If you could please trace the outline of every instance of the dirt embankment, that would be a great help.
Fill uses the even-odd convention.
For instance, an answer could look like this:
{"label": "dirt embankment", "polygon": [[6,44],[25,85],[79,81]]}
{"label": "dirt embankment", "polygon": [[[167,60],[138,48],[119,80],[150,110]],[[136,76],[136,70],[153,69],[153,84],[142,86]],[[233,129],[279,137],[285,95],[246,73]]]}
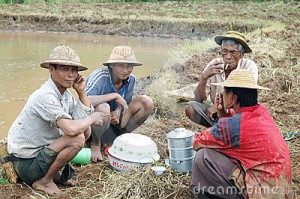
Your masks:
{"label": "dirt embankment", "polygon": [[[131,20],[121,19],[91,19],[84,17],[68,17],[64,18],[53,16],[41,16],[31,15],[27,16],[13,15],[4,15],[0,15],[0,20],[4,22],[0,25],[2,30],[41,31],[67,32],[90,33],[94,33],[106,35],[131,36],[136,37],[155,37],[169,39],[167,38],[184,39],[199,39],[211,36],[215,31],[210,30],[212,26],[219,33],[224,32],[227,28],[223,27],[229,25],[216,23],[214,24],[205,22],[201,23],[191,24],[183,22],[164,22],[152,20],[143,20],[135,19]],[[249,28],[238,24],[233,27],[235,29],[244,31]],[[250,27],[251,30],[255,29]]]}
{"label": "dirt embankment", "polygon": [[224,32],[229,29],[235,29],[243,32],[248,31],[252,31],[258,27],[254,24],[245,24],[241,22],[237,22],[233,23],[229,21],[207,20],[207,16],[196,10],[208,9],[211,4],[192,4],[185,2],[175,2],[170,4],[164,3],[156,3],[152,4],[144,3],[119,4],[107,3],[88,4],[68,3],[60,5],[48,4],[43,3],[30,5],[0,5],[0,10],[3,10],[0,15],[0,30],[42,31],[68,32],[89,33],[97,33],[107,35],[115,35],[126,36],[188,39],[199,39],[211,36],[215,34]]}

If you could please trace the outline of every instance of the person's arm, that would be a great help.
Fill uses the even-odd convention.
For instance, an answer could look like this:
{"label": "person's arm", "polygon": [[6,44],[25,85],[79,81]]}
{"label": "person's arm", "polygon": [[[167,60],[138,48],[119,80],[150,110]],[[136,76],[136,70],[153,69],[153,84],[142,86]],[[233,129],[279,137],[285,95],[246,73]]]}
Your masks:
{"label": "person's arm", "polygon": [[108,93],[110,94],[100,95],[88,96],[89,101],[90,101],[93,106],[96,106],[100,104],[109,102],[110,101],[115,100],[117,104],[123,107],[123,113],[124,113],[128,110],[128,106],[126,101],[124,100],[122,96],[121,96],[117,93]]}
{"label": "person's arm", "polygon": [[[83,133],[92,125],[103,125],[102,114],[103,113],[98,112],[94,113],[93,113],[88,116],[84,114],[78,116],[78,118],[72,117],[75,119],[65,119],[63,118],[56,121],[56,124],[66,135],[73,136]],[[78,95],[79,101],[83,104],[80,106],[84,105],[87,107],[91,107],[91,104],[86,94],[85,88],[86,84],[86,79],[82,76],[79,73],[77,77],[75,80],[73,87],[77,93]]]}
{"label": "person's arm", "polygon": [[121,96],[117,93],[108,93],[110,94],[98,95],[92,95],[88,96],[89,101],[90,101],[93,106],[96,106],[100,104],[109,102],[114,100],[119,101],[123,102],[122,101],[122,96]]}
{"label": "person's arm", "polygon": [[95,112],[83,119],[74,120],[68,119],[61,119],[56,122],[56,124],[65,134],[69,136],[74,136],[83,133],[92,125],[99,125],[99,126],[103,125],[102,114],[103,116],[103,114],[99,112]]}
{"label": "person's arm", "polygon": [[207,80],[209,80],[202,75],[200,79],[199,83],[196,88],[194,92],[195,96],[194,100],[197,101],[202,102],[206,100],[207,99],[206,92],[206,88]]}
{"label": "person's arm", "polygon": [[238,147],[239,145],[240,137],[239,139],[240,133],[240,117],[224,117],[219,119],[217,123],[216,123],[210,128],[200,133],[195,135],[195,140],[194,138],[193,146],[194,150],[199,150],[199,149],[204,147],[208,148],[223,149]]}
{"label": "person's arm", "polygon": [[49,92],[39,96],[32,106],[33,113],[42,119],[48,122],[50,126],[55,128],[59,128],[67,135],[73,136],[81,133],[85,131],[91,124],[98,125],[103,125],[102,117],[102,113],[98,112],[90,115],[85,114],[80,111],[82,113],[76,118],[72,117],[69,113],[65,111],[63,106],[55,94]]}
{"label": "person's arm", "polygon": [[193,145],[193,149],[196,151],[200,149],[205,147],[208,148],[222,148],[226,147],[225,143],[221,141],[216,139],[211,133],[211,128],[208,129],[200,133],[196,134],[194,140]]}
{"label": "person's arm", "polygon": [[91,104],[90,103],[87,97],[85,89],[86,84],[86,80],[83,76],[82,77],[79,73],[77,77],[75,80],[74,85],[73,83],[73,88],[74,88],[78,95],[78,97],[82,104],[88,107],[90,107]]}
{"label": "person's arm", "polygon": [[195,101],[199,101],[202,102],[207,99],[206,92],[206,86],[209,78],[213,76],[222,72],[223,68],[223,61],[221,60],[214,60],[210,62],[204,70],[202,74],[198,85],[194,92],[195,96]]}

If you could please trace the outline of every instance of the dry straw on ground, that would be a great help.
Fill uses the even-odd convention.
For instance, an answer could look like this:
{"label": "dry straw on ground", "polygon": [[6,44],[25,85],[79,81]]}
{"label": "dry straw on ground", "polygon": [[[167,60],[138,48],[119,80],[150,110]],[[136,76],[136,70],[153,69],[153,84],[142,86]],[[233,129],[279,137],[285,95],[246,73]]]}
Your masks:
{"label": "dry straw on ground", "polygon": [[[184,2],[178,3],[185,5],[177,6],[188,9],[179,16],[175,16],[176,12],[172,10],[168,13],[163,12],[162,19],[167,15],[188,20],[197,16],[199,21],[207,19],[208,22],[199,23],[209,30],[220,31],[224,29],[255,30],[249,34],[253,53],[246,56],[256,62],[259,68],[259,83],[263,86],[269,87],[273,90],[268,92],[264,91],[259,93],[259,101],[268,107],[271,114],[284,136],[289,133],[300,130],[300,87],[299,83],[300,67],[300,37],[298,3],[292,2],[285,3],[281,2],[263,3],[258,6],[256,3],[243,3],[242,8],[236,3],[220,2],[198,4],[200,7],[192,7],[198,5]],[[202,41],[193,42],[188,45],[179,47],[176,52],[170,55],[170,60],[165,66],[160,73],[151,77],[152,83],[145,90],[155,101],[156,110],[153,116],[135,132],[149,136],[157,143],[161,160],[157,163],[162,164],[167,155],[165,146],[167,142],[165,134],[178,127],[183,127],[197,131],[203,130],[202,126],[195,125],[184,116],[184,111],[185,102],[179,103],[172,99],[168,99],[163,95],[163,91],[177,89],[199,81],[199,77],[204,67],[211,59],[218,57],[216,45],[211,39]],[[107,158],[101,163],[84,166],[76,166],[77,175],[76,176],[77,186],[72,188],[60,187],[69,194],[70,198],[184,198],[194,197],[188,189],[189,174],[179,174],[168,169],[161,177],[156,177],[148,167],[142,170],[121,173],[113,170],[109,165]],[[49,198],[43,194],[35,192],[23,184],[11,185],[0,185],[0,198]],[[293,186],[294,190],[300,190],[300,139],[299,135],[287,142],[291,152],[293,179]],[[154,16],[161,16],[153,11],[164,9],[168,10],[170,2],[166,2],[162,5],[157,4],[155,8],[149,9]],[[130,16],[145,14],[143,9],[138,9],[141,6],[137,4],[137,9],[132,9]],[[143,29],[144,25],[140,26],[141,30],[135,30],[149,36],[149,29]],[[131,10],[124,8],[121,13],[111,16],[122,16]],[[183,28],[185,36],[193,25],[192,19],[189,28]],[[98,32],[99,23],[96,28],[81,28],[91,31]],[[153,29],[159,29],[161,23],[153,23]],[[5,10],[15,13],[14,7],[10,6]],[[233,9],[238,19],[231,20]],[[249,17],[250,10],[259,21]],[[178,28],[174,26],[174,35],[178,34]],[[64,27],[78,27],[70,25],[71,26],[58,26],[59,30]],[[115,5],[111,4],[109,8],[116,9]],[[216,23],[223,20],[230,22],[226,23]],[[88,12],[83,5],[79,7]],[[3,22],[16,23],[7,20],[3,20]],[[229,28],[228,23],[236,25]],[[3,23],[4,29],[9,26]],[[51,28],[56,24],[49,23]],[[99,4],[96,9],[103,8]],[[71,5],[66,9],[74,9]],[[136,13],[140,10],[144,13]],[[66,13],[62,12],[58,13],[62,15]],[[139,22],[149,25],[143,21]],[[78,20],[73,22],[78,24]],[[118,28],[116,32],[120,32]]]}

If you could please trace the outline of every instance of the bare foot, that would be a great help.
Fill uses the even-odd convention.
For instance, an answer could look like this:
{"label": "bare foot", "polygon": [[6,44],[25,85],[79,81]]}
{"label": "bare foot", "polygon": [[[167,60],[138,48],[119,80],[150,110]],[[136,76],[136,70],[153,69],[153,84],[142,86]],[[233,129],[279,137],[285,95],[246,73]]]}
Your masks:
{"label": "bare foot", "polygon": [[56,173],[56,174],[53,180],[55,183],[60,184],[66,186],[74,187],[76,185],[76,181],[75,180],[71,180],[71,179],[65,182],[62,182],[61,179],[61,173],[60,172]]}
{"label": "bare foot", "polygon": [[62,185],[72,187],[76,186],[76,181],[71,179],[65,182],[61,182]]}
{"label": "bare foot", "polygon": [[34,189],[42,191],[50,195],[61,196],[65,195],[63,191],[61,191],[53,181],[47,181],[43,180],[43,178],[33,183],[32,186]]}
{"label": "bare foot", "polygon": [[91,142],[91,156],[92,156],[91,158],[93,162],[95,162],[102,161],[103,159],[100,149],[100,146],[98,145],[93,145]]}

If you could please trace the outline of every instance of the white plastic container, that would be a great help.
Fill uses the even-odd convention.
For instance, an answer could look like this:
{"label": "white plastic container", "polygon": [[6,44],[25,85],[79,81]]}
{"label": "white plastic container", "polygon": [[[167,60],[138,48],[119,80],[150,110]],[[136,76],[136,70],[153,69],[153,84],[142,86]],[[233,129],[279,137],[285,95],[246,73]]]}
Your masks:
{"label": "white plastic container", "polygon": [[125,171],[134,169],[138,169],[143,167],[145,166],[149,166],[153,163],[152,162],[146,163],[141,163],[126,161],[123,160],[115,157],[110,154],[109,153],[108,151],[110,147],[107,147],[105,150],[105,152],[108,156],[109,162],[111,166],[115,169],[119,171]]}
{"label": "white plastic container", "polygon": [[114,168],[120,171],[125,170],[142,167],[146,165],[151,165],[154,161],[158,161],[160,158],[158,152],[156,143],[149,137],[144,135],[131,133],[126,133],[117,137],[114,141],[112,146],[107,148],[105,151],[107,154],[110,161],[110,165]]}

